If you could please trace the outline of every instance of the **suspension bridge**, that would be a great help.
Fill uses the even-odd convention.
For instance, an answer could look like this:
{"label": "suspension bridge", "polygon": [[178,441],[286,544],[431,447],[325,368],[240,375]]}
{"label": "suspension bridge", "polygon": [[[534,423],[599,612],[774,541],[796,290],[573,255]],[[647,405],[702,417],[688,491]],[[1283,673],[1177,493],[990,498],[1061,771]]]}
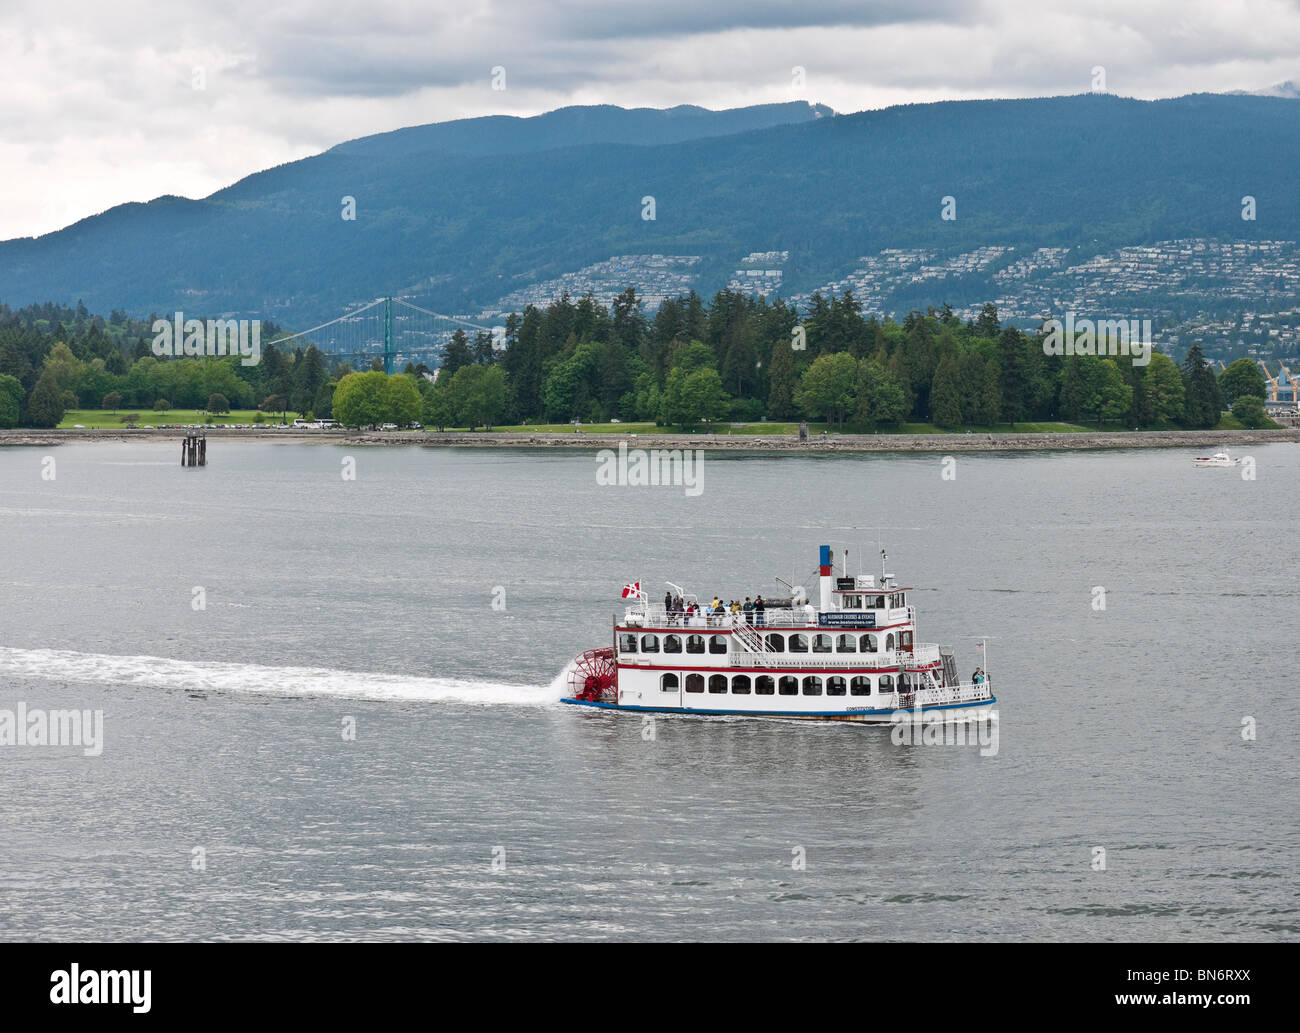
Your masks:
{"label": "suspension bridge", "polygon": [[326,358],[352,361],[361,369],[368,368],[375,359],[382,359],[385,372],[392,375],[399,363],[424,361],[441,358],[449,325],[492,334],[494,342],[498,347],[504,333],[504,327],[483,325],[460,317],[434,312],[400,297],[382,297],[357,307],[330,321],[300,332],[281,336],[267,343],[289,348],[314,344]]}

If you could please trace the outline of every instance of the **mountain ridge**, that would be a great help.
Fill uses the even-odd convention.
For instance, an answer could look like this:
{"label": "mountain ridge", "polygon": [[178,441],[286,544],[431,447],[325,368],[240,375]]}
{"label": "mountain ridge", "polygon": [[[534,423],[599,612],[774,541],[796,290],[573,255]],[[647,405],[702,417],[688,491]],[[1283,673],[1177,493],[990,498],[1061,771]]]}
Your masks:
{"label": "mountain ridge", "polygon": [[[405,148],[387,158],[335,149],[253,174],[200,200],[171,197],[117,207],[53,234],[0,243],[0,284],[10,305],[51,298],[84,298],[98,308],[167,311],[179,304],[297,323],[336,316],[349,304],[418,283],[430,283],[422,304],[446,313],[477,310],[518,287],[621,254],[698,254],[704,292],[746,252],[789,251],[789,290],[826,282],[862,255],[894,247],[968,248],[994,242],[1025,246],[1090,241],[1101,247],[1178,237],[1293,238],[1300,236],[1300,216],[1290,204],[1289,156],[1300,154],[1300,123],[1287,99],[1201,94],[1154,102],[1083,93],[1070,97],[944,102],[886,108],[665,143],[577,142],[549,149],[491,155]],[[1258,198],[1258,221],[1241,220],[1244,195]],[[356,198],[357,221],[340,219],[341,198]],[[940,218],[943,197],[956,197],[956,220]],[[655,198],[655,219],[643,219],[645,197]]]}

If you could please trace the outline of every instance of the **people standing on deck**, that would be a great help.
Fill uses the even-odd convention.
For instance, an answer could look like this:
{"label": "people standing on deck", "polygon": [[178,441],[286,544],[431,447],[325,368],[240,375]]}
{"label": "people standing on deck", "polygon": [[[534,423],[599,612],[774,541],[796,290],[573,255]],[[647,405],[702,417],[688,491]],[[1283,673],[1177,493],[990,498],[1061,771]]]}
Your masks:
{"label": "people standing on deck", "polygon": [[744,620],[746,624],[752,624],[754,605],[750,597],[746,596],[742,608],[744,616]]}
{"label": "people standing on deck", "polygon": [[766,606],[763,597],[759,593],[754,604],[754,609],[757,626],[764,626],[765,622],[765,612]]}

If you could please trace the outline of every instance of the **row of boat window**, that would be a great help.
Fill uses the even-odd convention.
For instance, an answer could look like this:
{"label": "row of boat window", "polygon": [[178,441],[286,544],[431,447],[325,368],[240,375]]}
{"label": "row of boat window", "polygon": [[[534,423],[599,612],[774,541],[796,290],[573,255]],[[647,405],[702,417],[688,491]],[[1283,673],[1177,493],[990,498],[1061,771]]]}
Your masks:
{"label": "row of boat window", "polygon": [[[767,650],[774,652],[809,653],[832,653],[879,652],[879,636],[872,634],[841,634],[834,637],[828,634],[807,635],[798,633],[787,635],[772,633],[764,636]],[[725,654],[728,650],[727,635],[639,635],[626,633],[620,635],[619,649],[621,654],[648,653],[680,653],[697,654]],[[891,652],[895,646],[895,636],[891,633],[884,638],[884,649]]]}
{"label": "row of boat window", "polygon": [[879,595],[873,596],[869,595],[847,594],[842,597],[842,608],[851,610],[864,609],[885,609],[887,603],[889,608],[899,608],[903,606],[905,593],[895,593],[887,596]]}
{"label": "row of boat window", "polygon": [[[867,696],[873,693],[873,677],[863,675],[847,679],[841,676],[818,677],[772,676],[725,675],[717,674],[707,677],[694,673],[685,675],[684,686],[687,693],[704,693],[706,689],[711,694],[759,695],[808,696]],[[682,686],[679,674],[665,672],[660,679],[660,691],[677,693]],[[895,692],[894,676],[886,674],[875,678],[877,694],[887,694]],[[908,676],[902,675],[900,689],[909,689]]]}

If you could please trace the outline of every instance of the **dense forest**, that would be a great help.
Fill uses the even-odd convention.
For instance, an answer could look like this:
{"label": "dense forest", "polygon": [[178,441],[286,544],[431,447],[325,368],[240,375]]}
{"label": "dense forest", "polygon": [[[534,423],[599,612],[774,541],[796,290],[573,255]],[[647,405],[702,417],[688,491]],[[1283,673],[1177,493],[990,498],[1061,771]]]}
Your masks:
{"label": "dense forest", "polygon": [[530,307],[508,318],[503,341],[455,332],[437,371],[411,365],[394,376],[337,363],[309,343],[291,351],[266,344],[259,365],[243,366],[238,358],[156,358],[138,325],[116,310],[107,321],[78,310],[36,305],[16,312],[0,305],[0,427],[54,427],[69,409],[226,411],[253,408],[285,418],[289,411],[357,426],[417,422],[436,428],[612,420],[650,422],[683,429],[727,423],[809,419],[843,431],[871,431],[924,422],[946,429],[1057,421],[1131,427],[1214,427],[1227,404],[1243,426],[1265,426],[1263,377],[1248,359],[1238,360],[1217,378],[1195,344],[1181,367],[1156,351],[1147,365],[1102,357],[1046,355],[1041,334],[1001,325],[995,306],[986,304],[977,320],[962,321],[946,306],[913,312],[900,322],[864,317],[850,291],[831,298],[815,295],[805,313],[778,301],[722,290],[709,303],[693,293],[667,300],[650,318],[630,287],[607,308],[591,297],[562,296],[544,309]]}

